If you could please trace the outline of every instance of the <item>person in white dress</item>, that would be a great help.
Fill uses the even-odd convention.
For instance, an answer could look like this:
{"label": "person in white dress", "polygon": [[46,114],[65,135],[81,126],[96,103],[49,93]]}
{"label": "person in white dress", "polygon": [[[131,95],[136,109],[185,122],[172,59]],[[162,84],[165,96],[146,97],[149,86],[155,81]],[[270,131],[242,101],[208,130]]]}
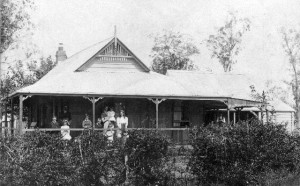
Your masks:
{"label": "person in white dress", "polygon": [[117,136],[118,138],[122,137],[122,133],[123,135],[126,130],[127,132],[128,122],[128,117],[125,116],[125,111],[123,110],[120,111],[120,115],[121,116],[117,117],[117,125],[119,130],[117,132]]}
{"label": "person in white dress", "polygon": [[61,126],[62,131],[61,129],[61,131],[62,139],[65,140],[71,140],[72,137],[70,135],[70,129],[69,131],[70,127],[68,125],[68,120],[66,119],[64,120],[63,121],[63,126]]}
{"label": "person in white dress", "polygon": [[106,133],[107,138],[108,142],[108,145],[111,146],[113,142],[114,138],[114,129],[113,131],[114,125],[111,123],[109,123]]}

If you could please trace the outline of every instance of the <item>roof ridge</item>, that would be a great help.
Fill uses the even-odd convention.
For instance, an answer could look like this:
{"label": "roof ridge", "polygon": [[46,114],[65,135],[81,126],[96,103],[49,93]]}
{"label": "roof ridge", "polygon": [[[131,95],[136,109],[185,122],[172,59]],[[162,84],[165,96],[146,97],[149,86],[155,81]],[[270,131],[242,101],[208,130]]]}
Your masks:
{"label": "roof ridge", "polygon": [[103,40],[93,44],[79,51],[72,55],[67,59],[69,59],[78,54],[79,53],[80,53],[90,48],[91,48],[100,43],[102,43],[115,37],[110,37],[108,38],[107,38]]}
{"label": "roof ridge", "polygon": [[188,73],[203,74],[214,74],[229,75],[241,75],[246,76],[246,74],[240,73],[230,73],[226,72],[228,73],[224,72],[206,72],[195,70],[169,70],[166,72],[170,72],[173,73],[171,72],[178,73]]}

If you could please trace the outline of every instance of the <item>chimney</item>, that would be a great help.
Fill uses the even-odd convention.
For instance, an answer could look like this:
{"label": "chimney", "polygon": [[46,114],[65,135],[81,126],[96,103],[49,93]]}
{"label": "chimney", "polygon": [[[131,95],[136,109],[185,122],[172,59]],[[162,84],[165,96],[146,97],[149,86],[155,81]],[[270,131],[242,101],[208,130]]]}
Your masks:
{"label": "chimney", "polygon": [[56,53],[56,62],[58,63],[67,59],[67,57],[66,53],[63,48],[63,43],[59,43],[58,51]]}

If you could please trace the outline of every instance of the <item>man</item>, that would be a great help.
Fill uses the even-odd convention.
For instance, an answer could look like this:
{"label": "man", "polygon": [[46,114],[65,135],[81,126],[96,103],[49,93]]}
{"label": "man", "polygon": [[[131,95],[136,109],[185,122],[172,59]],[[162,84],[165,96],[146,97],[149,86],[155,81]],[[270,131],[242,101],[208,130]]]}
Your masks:
{"label": "man", "polygon": [[61,114],[60,112],[60,120],[62,121],[66,119],[67,120],[68,120],[69,125],[71,122],[72,117],[71,119],[71,114],[68,110],[68,107],[66,106],[65,105]]}

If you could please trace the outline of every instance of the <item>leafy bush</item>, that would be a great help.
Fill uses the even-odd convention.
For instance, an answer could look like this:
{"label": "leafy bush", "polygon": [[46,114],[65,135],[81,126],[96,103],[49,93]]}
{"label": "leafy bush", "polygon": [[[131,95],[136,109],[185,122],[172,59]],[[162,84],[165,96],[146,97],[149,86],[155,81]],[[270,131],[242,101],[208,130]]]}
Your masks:
{"label": "leafy bush", "polygon": [[90,134],[86,133],[81,136],[76,141],[72,150],[71,154],[72,160],[75,166],[78,167],[78,178],[80,178],[81,183],[84,183],[84,185],[115,185],[120,184],[125,182],[126,176],[125,162],[124,157],[123,150],[121,145],[121,141],[116,140],[110,145],[107,144],[107,139],[102,133],[96,132],[92,132]]}
{"label": "leafy bush", "polygon": [[128,161],[129,173],[132,177],[131,181],[137,185],[143,185],[156,184],[160,183],[167,182],[168,177],[166,167],[168,160],[167,156],[169,143],[166,137],[159,134],[158,131],[135,130],[129,132],[129,137],[125,145],[125,151],[128,156]]}
{"label": "leafy bush", "polygon": [[299,173],[300,152],[299,149],[299,137],[288,134],[283,126],[272,123],[263,124],[256,120],[252,121],[240,123],[235,126],[227,126],[219,127],[211,126],[204,128],[195,129],[192,133],[192,141],[193,151],[189,163],[192,173],[196,176],[199,183],[204,184],[213,184],[240,185],[265,184],[267,180],[267,176],[270,172],[279,174],[284,170],[290,173]]}
{"label": "leafy bush", "polygon": [[33,133],[28,133],[21,137],[19,136],[13,139],[9,142],[5,142],[1,143],[2,152],[1,153],[6,163],[1,169],[2,176],[1,180],[5,183],[9,183],[12,185],[67,185],[72,183],[73,177],[72,177],[75,173],[67,158],[64,154],[65,146],[59,135],[51,135],[39,132],[35,132]]}
{"label": "leafy bush", "polygon": [[114,185],[125,181],[124,172],[125,168],[123,152],[119,142],[118,141],[108,146],[105,137],[100,133],[90,131],[90,133],[86,133],[71,141],[62,141],[60,135],[40,132],[30,132],[12,139],[1,139],[1,159],[0,176],[1,184],[18,185],[105,185],[110,184]]}

